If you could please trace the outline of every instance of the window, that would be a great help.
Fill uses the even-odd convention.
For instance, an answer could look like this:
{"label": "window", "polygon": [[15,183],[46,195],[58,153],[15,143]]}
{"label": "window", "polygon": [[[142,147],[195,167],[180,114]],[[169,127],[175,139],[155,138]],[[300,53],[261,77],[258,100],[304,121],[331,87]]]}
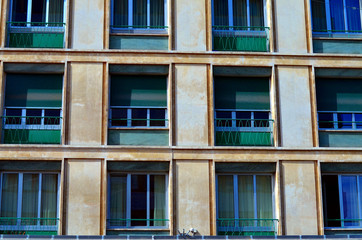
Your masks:
{"label": "window", "polygon": [[43,234],[56,235],[58,230],[59,215],[58,210],[58,200],[60,179],[58,173],[40,173],[26,172],[22,173],[8,172],[3,172],[1,175],[1,179],[0,232],[2,234]]}
{"label": "window", "polygon": [[18,47],[27,48],[31,47],[40,48],[64,48],[64,40],[65,12],[66,4],[65,0],[11,0],[10,20],[8,23],[8,47]]}
{"label": "window", "polygon": [[362,194],[362,175],[348,174],[339,175],[331,174],[326,174],[322,176],[323,193],[324,213],[325,230],[333,230],[333,228],[362,228],[362,204],[361,200]]}
{"label": "window", "polygon": [[108,199],[109,203],[107,225],[107,230],[119,230],[132,228],[162,230],[168,230],[167,192],[168,186],[167,174],[140,174],[118,173],[109,173]]}
{"label": "window", "polygon": [[229,51],[269,51],[269,29],[265,23],[265,1],[261,0],[213,0],[213,46],[214,50]]}
{"label": "window", "polygon": [[253,175],[229,174],[218,174],[217,178],[217,230],[219,235],[276,235],[277,231],[277,220],[273,218],[273,203],[272,176],[267,174]]}
{"label": "window", "polygon": [[62,110],[62,88],[63,76],[60,74],[17,74],[7,73],[6,78],[5,99],[4,114],[2,117],[3,138],[3,143],[10,144],[61,144]]}

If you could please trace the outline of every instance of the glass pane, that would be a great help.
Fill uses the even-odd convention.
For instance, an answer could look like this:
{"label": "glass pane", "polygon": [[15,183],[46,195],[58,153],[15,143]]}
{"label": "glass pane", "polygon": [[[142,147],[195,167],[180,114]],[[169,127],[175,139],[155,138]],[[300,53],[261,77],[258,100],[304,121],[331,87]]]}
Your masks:
{"label": "glass pane", "polygon": [[324,218],[325,226],[328,227],[341,227],[341,223],[339,195],[338,179],[338,175],[323,175],[322,178],[322,184],[323,198]]}
{"label": "glass pane", "polygon": [[[271,176],[256,176],[256,184],[257,206],[257,218],[260,219],[272,219],[273,217],[272,196],[272,185]],[[265,224],[268,226],[273,226],[271,222],[260,222],[260,224]]]}
{"label": "glass pane", "polygon": [[344,17],[344,13],[343,0],[330,0],[330,10],[332,30],[336,32],[340,32],[345,30]]}
{"label": "glass pane", "polygon": [[147,126],[147,109],[132,109],[132,126]]}
{"label": "glass pane", "polygon": [[239,218],[245,218],[249,219],[251,218],[255,218],[254,210],[255,205],[254,200],[254,185],[253,176],[238,176],[238,182],[239,210]]}
{"label": "glass pane", "polygon": [[160,27],[165,26],[165,19],[164,14],[165,8],[164,10],[165,3],[164,5],[164,0],[150,0],[150,25],[155,27]]}
{"label": "glass pane", "polygon": [[57,204],[58,182],[58,175],[56,174],[43,174],[42,177],[41,201],[41,218],[46,218],[41,221],[41,225],[57,225]]}
{"label": "glass pane", "polygon": [[[250,23],[251,27],[264,27],[264,13],[263,0],[249,0],[250,8]],[[261,30],[263,29],[257,28],[253,28],[250,30]]]}
{"label": "glass pane", "polygon": [[61,111],[58,109],[48,109],[44,110],[44,125],[59,125],[60,123],[60,115]]}
{"label": "glass pane", "polygon": [[[231,119],[232,117],[232,113],[229,111],[216,111],[216,127],[232,127],[232,123]],[[228,120],[229,119],[231,120]]]}
{"label": "glass pane", "polygon": [[127,177],[126,173],[121,175],[111,175],[110,180],[110,195],[109,204],[110,202],[109,210],[110,214],[109,218],[109,225],[112,226],[127,226],[127,222],[126,220],[127,216],[126,214],[127,206],[126,208],[127,198]]}
{"label": "glass pane", "polygon": [[[6,109],[6,120],[5,124],[21,124],[22,109]],[[20,116],[18,117],[12,117],[14,116]],[[7,116],[12,116],[10,117]]]}
{"label": "glass pane", "polygon": [[[39,23],[43,23],[47,20],[45,19],[46,15],[46,0],[32,0],[32,7],[31,12],[32,10],[31,22],[34,23],[34,22]],[[36,26],[39,26],[39,24],[36,24]]]}
{"label": "glass pane", "polygon": [[111,121],[111,125],[114,126],[127,126],[127,109],[113,108],[115,109],[111,109],[111,117],[112,117]]}
{"label": "glass pane", "polygon": [[143,27],[143,28],[147,26],[147,0],[133,0],[133,26],[136,27]]}
{"label": "glass pane", "polygon": [[341,129],[351,129],[352,127],[352,114],[340,113],[338,113],[338,128]]}
{"label": "glass pane", "polygon": [[361,129],[362,127],[362,114],[355,114],[355,118],[356,126],[357,129]]}
{"label": "glass pane", "polygon": [[318,118],[319,118],[318,122],[319,124],[319,128],[332,128],[332,129],[334,128],[333,113],[318,113]]}
{"label": "glass pane", "polygon": [[360,224],[356,221],[345,221],[347,220],[358,219],[359,213],[358,203],[357,188],[357,177],[355,176],[341,176],[342,193],[343,211],[344,226],[357,226]]}
{"label": "glass pane", "polygon": [[345,0],[346,2],[347,21],[348,29],[350,31],[361,31],[361,19],[360,12],[361,10],[359,0]]}
{"label": "glass pane", "polygon": [[166,214],[166,192],[165,179],[165,175],[151,175],[150,178],[150,219],[156,219],[160,221],[150,221],[150,225],[153,226],[166,226],[167,222],[161,220],[165,220],[167,218]]}
{"label": "glass pane", "polygon": [[[64,0],[53,0],[49,1],[49,18],[48,22],[53,23],[63,23],[64,21],[63,10],[64,12]],[[61,26],[63,25],[57,24],[53,24],[50,26]]]}
{"label": "glass pane", "polygon": [[[247,5],[246,0],[234,0],[233,3],[233,25],[236,26],[241,26],[243,27],[248,26],[247,21]],[[242,28],[241,28],[240,30],[247,30]]]}
{"label": "glass pane", "polygon": [[[221,218],[233,218],[235,217],[234,212],[234,187],[233,176],[231,175],[219,175],[218,178],[218,184],[217,188],[218,194],[218,217]],[[229,224],[226,221],[225,224]]]}
{"label": "glass pane", "polygon": [[[254,127],[269,127],[269,120],[268,122],[269,116],[269,112],[254,112],[254,119],[257,119],[254,122]],[[263,120],[264,119],[266,120]]]}
{"label": "glass pane", "polygon": [[229,26],[228,13],[228,1],[222,0],[214,0],[214,9],[213,7],[214,15],[214,26]]}
{"label": "glass pane", "polygon": [[[3,175],[2,182],[1,203],[1,217],[14,218],[18,217],[17,216],[18,194],[18,174],[10,174],[4,173]],[[1,225],[16,225],[16,219],[12,219],[14,220],[0,220]]]}
{"label": "glass pane", "polygon": [[132,175],[131,178],[131,220],[132,218],[131,225],[134,226],[147,226],[147,221],[144,220],[147,219],[147,175]]}
{"label": "glass pane", "polygon": [[114,0],[113,3],[113,25],[121,27],[120,26],[124,27],[128,25],[128,0]]}
{"label": "glass pane", "polygon": [[39,174],[23,174],[23,182],[22,203],[22,208],[21,217],[24,218],[30,218],[28,219],[22,219],[22,225],[34,225],[38,224],[37,220],[33,218],[38,218],[38,207],[39,185]]}
{"label": "glass pane", "polygon": [[251,112],[236,112],[236,127],[251,127]]}
{"label": "glass pane", "polygon": [[12,16],[11,21],[16,22],[27,22],[27,10],[28,0],[13,0],[12,12]]}
{"label": "glass pane", "polygon": [[27,109],[26,112],[26,124],[31,125],[39,125],[41,124],[42,114],[42,110],[38,109]]}
{"label": "glass pane", "polygon": [[313,0],[311,1],[312,13],[313,31],[319,32],[321,31],[323,32],[327,30],[326,18],[325,1],[326,0],[322,0],[314,1]]}
{"label": "glass pane", "polygon": [[164,124],[166,123],[164,119],[165,119],[165,109],[150,109],[150,126],[158,126],[163,127],[167,126]]}

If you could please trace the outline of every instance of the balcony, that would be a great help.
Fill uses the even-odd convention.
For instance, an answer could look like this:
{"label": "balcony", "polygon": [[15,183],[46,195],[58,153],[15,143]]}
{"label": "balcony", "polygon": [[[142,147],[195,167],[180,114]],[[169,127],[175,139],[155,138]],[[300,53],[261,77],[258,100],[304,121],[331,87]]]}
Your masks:
{"label": "balcony", "polygon": [[234,218],[228,219],[223,219],[219,218],[221,219],[217,219],[217,229],[218,235],[244,236],[273,236],[277,235],[278,225],[278,219],[232,219]]}
{"label": "balcony", "polygon": [[262,52],[269,52],[269,27],[250,27],[228,26],[213,26],[213,50],[218,51],[239,51]]}
{"label": "balcony", "polygon": [[22,218],[4,217],[0,217],[0,234],[28,235],[57,235],[59,219],[57,218]]}
{"label": "balcony", "polygon": [[7,46],[13,48],[64,48],[64,41],[65,23],[56,23],[22,22],[7,22],[7,29],[8,39]]}

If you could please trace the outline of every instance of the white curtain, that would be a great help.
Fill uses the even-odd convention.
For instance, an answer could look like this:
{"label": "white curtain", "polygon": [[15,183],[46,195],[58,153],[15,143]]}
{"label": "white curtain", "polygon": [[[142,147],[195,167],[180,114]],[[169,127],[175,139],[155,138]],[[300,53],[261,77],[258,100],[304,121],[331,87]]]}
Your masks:
{"label": "white curtain", "polygon": [[154,26],[159,27],[165,26],[164,9],[164,0],[150,0],[150,26]]}
{"label": "white curtain", "polygon": [[147,0],[133,0],[133,26],[137,27],[146,27],[147,25]]}
{"label": "white curtain", "polygon": [[[263,0],[249,0],[250,14],[250,26],[253,27],[264,27],[264,11]],[[251,28],[251,30],[258,30],[258,28]]]}
{"label": "white curtain", "polygon": [[257,218],[260,219],[272,219],[273,217],[272,202],[272,193],[271,176],[265,176],[259,175],[261,176],[256,176],[256,185],[257,205]]}
{"label": "white curtain", "polygon": [[[154,219],[165,219],[166,215],[166,197],[165,180],[165,176],[163,175],[153,175],[155,176],[151,176],[151,178],[154,178],[154,206],[153,213]],[[163,221],[154,221],[154,226],[165,226],[167,222]],[[152,221],[151,224],[152,226]]]}
{"label": "white curtain", "polygon": [[50,0],[49,3],[49,18],[48,22],[53,23],[63,23],[64,21],[63,13],[64,9],[64,0]]}
{"label": "white curtain", "polygon": [[[17,216],[17,209],[18,189],[18,174],[8,174],[4,173],[3,176],[2,182],[1,209],[1,217],[7,217],[16,218]],[[15,221],[5,222],[3,223],[6,224],[16,224],[16,219]]]}
{"label": "white curtain", "polygon": [[122,26],[124,27],[129,25],[128,20],[128,0],[114,0],[113,3],[113,25],[116,26]]}
{"label": "white curtain", "polygon": [[[57,203],[58,181],[58,175],[56,174],[43,174],[42,177],[41,201],[41,218],[56,218],[57,216]],[[52,219],[53,220],[44,220],[40,223],[43,225],[56,225],[56,221]]]}
{"label": "white curtain", "polygon": [[110,214],[109,219],[110,217],[110,222],[109,222],[111,226],[126,226],[126,222],[125,220],[127,217],[126,212],[127,190],[127,175],[123,174],[125,175],[112,175],[110,178]]}
{"label": "white curtain", "polygon": [[[39,174],[23,174],[23,181],[22,202],[22,208],[21,217],[24,218],[38,218],[38,204],[39,182]],[[23,225],[35,225],[37,224],[37,220],[22,220]]]}
{"label": "white curtain", "polygon": [[[238,26],[243,27],[248,26],[247,21],[247,1],[245,0],[233,0],[233,26]],[[240,29],[243,30],[245,29]]]}
{"label": "white curtain", "polygon": [[229,175],[219,175],[218,178],[218,217],[221,218],[234,218],[234,191],[233,176]]}
{"label": "white curtain", "polygon": [[238,176],[238,189],[239,209],[239,218],[244,219],[253,219],[254,217],[254,191],[253,176]]}

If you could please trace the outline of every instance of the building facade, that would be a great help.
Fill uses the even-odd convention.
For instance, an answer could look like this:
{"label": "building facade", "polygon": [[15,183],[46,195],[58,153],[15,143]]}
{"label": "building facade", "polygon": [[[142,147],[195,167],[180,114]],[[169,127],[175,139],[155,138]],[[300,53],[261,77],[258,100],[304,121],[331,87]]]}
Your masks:
{"label": "building facade", "polygon": [[0,20],[0,106],[1,118],[0,171],[0,234],[85,235],[176,235],[190,229],[197,235],[214,235],[245,236],[359,234],[362,230],[362,0],[0,0],[1,11]]}

